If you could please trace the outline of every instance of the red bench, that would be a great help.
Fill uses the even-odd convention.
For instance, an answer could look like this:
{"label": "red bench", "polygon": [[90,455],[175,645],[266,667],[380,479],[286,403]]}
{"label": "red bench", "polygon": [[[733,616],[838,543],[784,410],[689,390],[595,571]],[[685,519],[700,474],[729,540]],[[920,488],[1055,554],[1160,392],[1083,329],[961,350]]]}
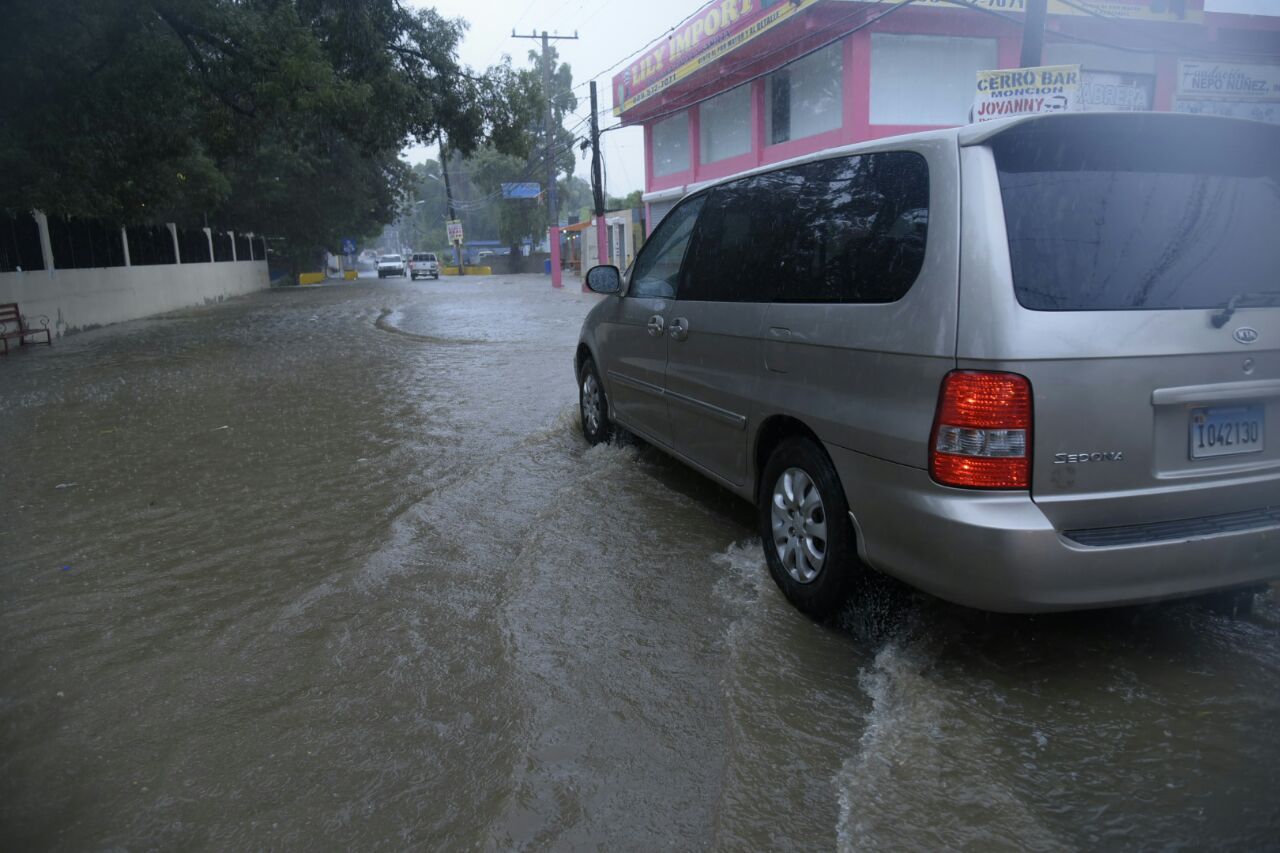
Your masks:
{"label": "red bench", "polygon": [[43,333],[45,339],[45,343],[51,346],[51,340],[48,317],[41,315],[42,328],[32,328],[25,317],[21,314],[17,303],[0,304],[0,339],[3,343],[2,354],[7,356],[9,349],[9,339],[17,339],[20,346],[25,345],[28,337],[37,337]]}

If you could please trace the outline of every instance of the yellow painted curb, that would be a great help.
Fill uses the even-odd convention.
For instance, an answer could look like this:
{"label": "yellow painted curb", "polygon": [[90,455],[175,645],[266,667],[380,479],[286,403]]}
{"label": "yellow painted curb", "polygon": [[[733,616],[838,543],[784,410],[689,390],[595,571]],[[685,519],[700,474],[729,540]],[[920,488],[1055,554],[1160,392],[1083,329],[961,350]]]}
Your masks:
{"label": "yellow painted curb", "polygon": [[299,275],[299,285],[319,284],[325,280],[325,273],[316,272],[314,273],[303,273]]}
{"label": "yellow painted curb", "polygon": [[[464,267],[465,275],[492,275],[492,269],[488,266],[471,266],[469,265]],[[440,269],[442,275],[451,275],[455,276],[459,274],[457,267],[452,267],[442,266]]]}
{"label": "yellow painted curb", "polygon": [[353,280],[357,280],[358,276],[358,271],[352,270],[348,270],[344,272],[344,279],[349,281]]}

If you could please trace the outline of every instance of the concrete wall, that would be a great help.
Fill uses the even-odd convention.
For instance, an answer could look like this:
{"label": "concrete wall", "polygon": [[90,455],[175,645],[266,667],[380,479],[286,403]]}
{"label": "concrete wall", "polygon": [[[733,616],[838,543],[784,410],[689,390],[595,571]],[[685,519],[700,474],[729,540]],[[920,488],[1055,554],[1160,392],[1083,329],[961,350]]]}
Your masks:
{"label": "concrete wall", "polygon": [[136,319],[186,307],[213,302],[267,288],[268,283],[267,261],[231,261],[226,262],[13,272],[0,273],[0,303],[17,302],[23,314],[31,317],[34,325],[39,325],[37,315],[46,315],[55,334]]}

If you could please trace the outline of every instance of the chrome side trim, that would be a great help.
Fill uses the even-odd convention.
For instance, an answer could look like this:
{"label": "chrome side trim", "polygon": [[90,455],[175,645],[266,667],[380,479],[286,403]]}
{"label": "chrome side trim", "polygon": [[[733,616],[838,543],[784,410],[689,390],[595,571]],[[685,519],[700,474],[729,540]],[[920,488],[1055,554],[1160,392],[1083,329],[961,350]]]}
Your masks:
{"label": "chrome side trim", "polygon": [[609,370],[607,374],[609,378],[627,386],[658,397],[663,397],[665,393],[664,389],[654,384],[625,375],[613,370]]}
{"label": "chrome side trim", "polygon": [[669,399],[701,412],[730,425],[739,430],[745,430],[747,417],[679,393],[668,390],[664,393]]}
{"label": "chrome side trim", "polygon": [[1152,392],[1152,404],[1158,406],[1240,399],[1257,399],[1280,397],[1280,380],[1256,380],[1237,382],[1186,386],[1157,389]]}

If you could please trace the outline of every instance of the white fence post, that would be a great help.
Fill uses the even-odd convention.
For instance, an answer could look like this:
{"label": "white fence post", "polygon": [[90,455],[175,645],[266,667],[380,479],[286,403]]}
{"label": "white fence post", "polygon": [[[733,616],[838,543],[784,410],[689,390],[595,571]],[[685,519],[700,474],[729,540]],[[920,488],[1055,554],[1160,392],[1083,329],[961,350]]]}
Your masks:
{"label": "white fence post", "polygon": [[121,239],[123,248],[124,266],[127,267],[132,267],[127,231],[127,227],[121,226]]}
{"label": "white fence post", "polygon": [[206,235],[207,241],[209,245],[209,258],[211,262],[215,261],[211,227],[204,227],[203,230]]}
{"label": "white fence post", "polygon": [[49,233],[47,217],[43,212],[34,209],[31,213],[37,224],[42,256],[46,271],[51,275],[55,270],[53,253]]}
{"label": "white fence post", "polygon": [[231,243],[232,255],[233,262],[238,260],[236,246],[235,232],[229,231],[227,233]]}
{"label": "white fence post", "polygon": [[165,223],[170,233],[173,244],[175,257],[177,263],[182,263],[177,230],[176,223]]}

